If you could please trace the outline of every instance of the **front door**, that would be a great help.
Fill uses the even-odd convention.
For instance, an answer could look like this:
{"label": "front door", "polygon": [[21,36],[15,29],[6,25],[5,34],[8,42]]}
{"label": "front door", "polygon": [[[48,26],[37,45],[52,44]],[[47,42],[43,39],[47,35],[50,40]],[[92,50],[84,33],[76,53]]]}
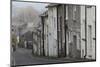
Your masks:
{"label": "front door", "polygon": [[89,51],[88,50],[89,54],[90,59],[92,56],[92,30],[91,32],[92,29],[90,24],[88,27],[88,39]]}
{"label": "front door", "polygon": [[75,34],[73,37],[73,41],[72,50],[72,54],[73,58],[77,57],[77,36]]}

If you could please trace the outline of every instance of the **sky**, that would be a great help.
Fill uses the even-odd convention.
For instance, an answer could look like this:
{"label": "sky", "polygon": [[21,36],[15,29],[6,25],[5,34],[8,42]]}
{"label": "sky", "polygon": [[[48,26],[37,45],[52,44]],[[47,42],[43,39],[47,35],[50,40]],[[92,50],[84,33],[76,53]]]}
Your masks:
{"label": "sky", "polygon": [[23,7],[32,6],[35,10],[36,8],[36,11],[40,12],[44,12],[46,10],[45,6],[49,4],[45,3],[41,3],[29,2],[23,2],[13,1],[12,4],[12,15],[15,15],[16,14],[16,10]]}

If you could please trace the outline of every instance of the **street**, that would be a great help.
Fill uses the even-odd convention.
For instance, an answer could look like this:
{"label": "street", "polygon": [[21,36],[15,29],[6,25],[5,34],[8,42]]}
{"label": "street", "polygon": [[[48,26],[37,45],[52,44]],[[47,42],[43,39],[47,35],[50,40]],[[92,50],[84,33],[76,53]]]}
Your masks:
{"label": "street", "polygon": [[36,64],[41,64],[52,63],[63,62],[65,61],[58,60],[53,59],[55,60],[52,59],[49,59],[49,60],[46,58],[35,57],[33,56],[32,55],[31,49],[19,48],[17,48],[15,52],[13,54],[13,62],[12,60],[13,65],[23,65]]}
{"label": "street", "polygon": [[[72,60],[74,59],[70,59],[62,58],[64,59],[60,58],[59,59],[55,58],[57,59],[53,59],[42,57],[37,57],[32,55],[32,53],[31,49],[21,48],[17,48],[15,52],[11,53],[13,54],[12,57],[13,55],[12,60],[12,65],[18,66],[21,65],[30,65],[34,64],[32,65],[43,64],[47,64],[51,63],[49,64],[53,63],[57,63],[68,62],[75,62],[75,58],[74,61]],[[80,61],[80,60],[76,60],[79,61]],[[81,61],[82,61],[83,60],[81,60]]]}

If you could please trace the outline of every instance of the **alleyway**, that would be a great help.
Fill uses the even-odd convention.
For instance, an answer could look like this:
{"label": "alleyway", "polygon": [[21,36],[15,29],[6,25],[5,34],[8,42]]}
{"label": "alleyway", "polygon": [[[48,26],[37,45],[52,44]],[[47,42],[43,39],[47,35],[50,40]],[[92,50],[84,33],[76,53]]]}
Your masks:
{"label": "alleyway", "polygon": [[[17,48],[17,49],[13,54],[14,58],[13,56],[14,60],[14,64],[17,65],[25,65],[29,64],[27,65],[32,64],[38,64],[51,63],[55,63],[60,62],[58,60],[54,60],[50,59],[49,60],[46,58],[33,57],[30,49],[21,48]],[[12,61],[12,63],[13,63],[13,62]]]}
{"label": "alleyway", "polygon": [[[34,64],[32,65],[37,64],[42,64],[55,63],[68,62],[72,62],[74,60],[69,59],[71,60],[67,59],[61,59],[63,58],[59,59],[51,59],[39,57],[36,57],[32,56],[31,50],[29,49],[21,48],[17,48],[17,49],[13,54],[13,58],[14,58],[12,62],[14,66],[15,65],[25,65]],[[80,60],[79,59],[79,61],[80,61]],[[14,62],[13,63],[13,61],[14,61]]]}

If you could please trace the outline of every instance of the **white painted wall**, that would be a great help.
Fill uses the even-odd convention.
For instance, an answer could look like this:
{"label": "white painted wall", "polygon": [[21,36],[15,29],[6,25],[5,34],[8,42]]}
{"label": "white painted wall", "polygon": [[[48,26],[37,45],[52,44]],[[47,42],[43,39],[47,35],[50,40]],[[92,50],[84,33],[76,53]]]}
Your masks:
{"label": "white painted wall", "polygon": [[38,49],[38,45],[34,43],[34,40],[37,41],[37,37],[34,33],[33,35],[33,40],[34,38],[33,43],[33,53],[36,54],[37,54]]}
{"label": "white painted wall", "polygon": [[[86,12],[87,11],[87,27],[86,25],[87,29],[87,39],[86,37],[87,43],[87,54],[86,58],[91,59],[95,59],[95,40],[92,39],[95,38],[95,7],[90,7],[92,8],[87,8]],[[85,42],[86,41],[82,40],[84,38],[85,40],[85,6],[81,6],[81,54],[81,58],[84,58],[85,54]],[[91,33],[92,31],[91,38],[91,44],[89,39],[90,38],[89,35],[89,27],[88,26],[91,25]],[[93,56],[91,57],[88,56]]]}
{"label": "white painted wall", "polygon": [[[90,58],[95,59],[95,40],[92,39],[95,38],[95,7],[90,7],[92,8],[87,8],[87,44],[88,44],[87,47],[87,58],[89,58],[92,59]],[[92,37],[91,42],[93,43],[90,43],[89,38],[90,38],[89,35],[89,27],[88,26],[91,25],[91,39]],[[88,57],[91,55],[93,57]]]}
{"label": "white painted wall", "polygon": [[85,41],[82,39],[85,39],[85,6],[80,6],[81,10],[80,9],[81,13],[80,11],[81,15],[80,13],[81,17],[81,58],[84,58],[85,54]]}
{"label": "white painted wall", "polygon": [[49,33],[48,38],[49,42],[48,40],[49,50],[49,56],[51,56],[56,57],[57,55],[57,11],[56,7],[51,7],[53,8],[49,8],[48,11],[48,24],[49,22],[48,26],[49,30],[48,29]]}

